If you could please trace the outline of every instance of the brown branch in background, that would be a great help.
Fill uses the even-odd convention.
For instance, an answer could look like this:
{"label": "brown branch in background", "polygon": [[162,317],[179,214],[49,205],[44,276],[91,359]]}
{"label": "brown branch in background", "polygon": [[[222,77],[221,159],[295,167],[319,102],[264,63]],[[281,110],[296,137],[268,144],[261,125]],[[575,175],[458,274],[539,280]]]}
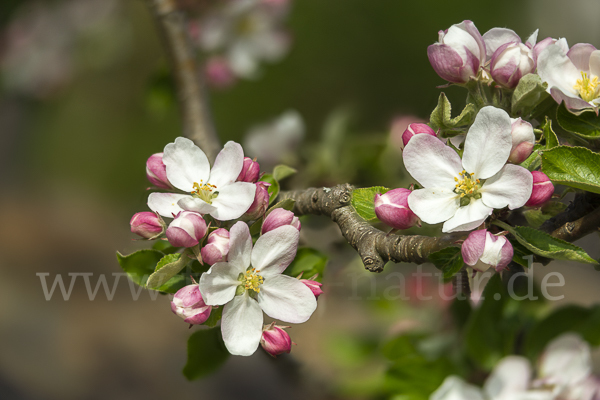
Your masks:
{"label": "brown branch in background", "polygon": [[389,235],[374,227],[358,215],[350,203],[352,196],[353,187],[347,183],[330,188],[311,188],[304,190],[284,192],[280,193],[279,199],[282,200],[290,198],[295,200],[294,212],[298,215],[314,214],[328,216],[339,226],[343,236],[358,253],[363,263],[368,270],[381,273],[387,261],[425,263],[429,254],[442,249],[465,237],[465,233],[445,235],[441,237],[431,237],[416,235]]}
{"label": "brown branch in background", "polygon": [[[422,263],[427,262],[429,255],[453,244],[457,241],[466,237],[467,233],[461,232],[435,237],[416,235],[407,235],[387,234],[376,228],[357,214],[351,204],[352,192],[354,187],[348,184],[344,184],[329,188],[311,188],[303,190],[281,192],[278,200],[291,199],[295,200],[294,213],[298,215],[324,215],[332,219],[340,228],[342,234],[348,242],[358,253],[365,267],[369,270],[375,272],[381,272],[388,261]],[[574,241],[598,229],[600,225],[600,208],[593,209],[589,214],[589,207],[580,205],[576,211],[571,207],[553,219],[564,222],[551,232],[552,236],[568,241]],[[567,214],[570,218],[581,215],[582,208],[587,211],[585,215],[572,222],[565,219]],[[463,279],[459,284],[463,285],[467,282]],[[467,293],[465,288],[460,288],[462,292]]]}
{"label": "brown branch in background", "polygon": [[194,51],[191,45],[187,30],[186,18],[184,12],[178,9],[175,0],[146,0],[154,17],[169,56],[171,66],[175,80],[178,99],[183,125],[183,134],[194,141],[206,154],[213,162],[221,147],[220,141],[215,131],[211,116],[203,77],[197,64]]}

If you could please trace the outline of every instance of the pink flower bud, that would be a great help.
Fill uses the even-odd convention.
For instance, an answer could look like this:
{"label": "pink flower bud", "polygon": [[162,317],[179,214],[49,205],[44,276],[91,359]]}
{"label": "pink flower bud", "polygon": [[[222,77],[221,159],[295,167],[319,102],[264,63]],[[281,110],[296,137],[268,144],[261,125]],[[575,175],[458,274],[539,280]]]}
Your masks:
{"label": "pink flower bud", "polygon": [[308,279],[300,279],[300,283],[301,282],[309,288],[315,296],[317,298],[322,294],[324,293],[322,289],[321,288],[322,284],[316,281]]}
{"label": "pink flower bud", "polygon": [[147,178],[155,187],[165,189],[172,189],[173,187],[170,183],[167,177],[166,171],[166,167],[162,161],[163,153],[156,153],[149,157],[146,163],[146,170]]}
{"label": "pink flower bud", "polygon": [[248,157],[245,157],[244,160],[243,167],[236,181],[245,182],[255,183],[258,181],[260,173],[260,167],[259,163],[255,161]]}
{"label": "pink flower bud", "polygon": [[532,193],[529,199],[525,205],[533,207],[541,205],[548,201],[552,196],[554,192],[554,187],[552,183],[548,177],[543,172],[537,171],[532,171],[533,179],[533,186]]}
{"label": "pink flower bud", "polygon": [[506,267],[511,261],[513,256],[513,248],[510,242],[503,236],[498,236],[491,234],[486,229],[472,231],[462,245],[461,251],[464,262],[475,270],[483,272],[490,267],[495,267],[496,271],[500,271]]}
{"label": "pink flower bud", "polygon": [[144,238],[148,239],[152,239],[157,237],[164,232],[164,223],[160,217],[156,214],[152,212],[139,212],[132,217],[130,221],[131,228],[131,232],[136,234]]}
{"label": "pink flower bud", "polygon": [[236,79],[235,75],[226,59],[222,57],[212,57],[205,63],[205,73],[208,84],[213,87],[219,89],[224,89],[230,87],[234,84]]}
{"label": "pink flower bud", "polygon": [[490,73],[495,82],[505,87],[510,88],[516,87],[521,77],[533,72],[535,69],[535,64],[532,51],[528,46],[522,43],[517,43],[513,42],[504,44],[495,51],[492,56],[490,66]]}
{"label": "pink flower bud", "polygon": [[169,226],[166,231],[166,235],[171,245],[177,247],[191,247],[196,246],[205,235],[207,231],[207,226],[201,214],[190,211],[181,211],[176,217]]}
{"label": "pink flower bud", "polygon": [[524,121],[520,118],[511,119],[512,125],[512,146],[510,155],[508,161],[514,164],[519,164],[526,160],[532,152],[535,142],[535,136],[532,125],[528,122]]}
{"label": "pink flower bud", "polygon": [[184,287],[176,292],[171,303],[171,309],[175,314],[184,319],[184,321],[190,324],[201,324],[205,322],[210,315],[212,307],[205,304],[199,288],[199,284],[192,284]]}
{"label": "pink flower bud", "polygon": [[404,132],[402,136],[402,141],[404,146],[406,146],[412,137],[418,134],[428,134],[437,137],[437,136],[434,130],[426,124],[422,123],[411,123]]}
{"label": "pink flower bud", "polygon": [[285,353],[290,353],[292,344],[292,342],[288,334],[284,330],[285,327],[278,326],[273,323],[264,327],[260,342],[263,349],[272,356],[275,357],[280,354]]}
{"label": "pink flower bud", "polygon": [[415,225],[419,222],[419,218],[410,210],[407,199],[411,192],[409,189],[399,188],[388,191],[384,194],[376,194],[374,199],[375,213],[382,222],[396,229],[407,229]]}
{"label": "pink flower bud", "polygon": [[209,265],[213,265],[217,262],[223,262],[227,261],[227,257],[229,250],[230,233],[224,228],[219,228],[209,234],[206,245],[201,250],[201,256],[203,261]]}
{"label": "pink flower bud", "polygon": [[439,39],[437,43],[429,46],[427,51],[429,60],[434,70],[441,78],[454,83],[466,83],[470,79],[477,76],[480,69],[486,61],[486,48],[483,38],[475,26],[471,21],[466,20],[459,24],[454,25],[445,31],[439,31]]}
{"label": "pink flower bud", "polygon": [[269,197],[268,188],[271,184],[264,182],[255,182],[256,188],[255,197],[253,202],[248,210],[245,215],[245,218],[251,220],[255,220],[259,218],[264,215],[268,207],[269,203]]}
{"label": "pink flower bud", "polygon": [[284,225],[290,225],[299,230],[299,232],[301,228],[301,224],[298,218],[294,214],[293,212],[286,210],[282,208],[276,208],[269,213],[265,219],[262,226],[262,234],[266,233]]}

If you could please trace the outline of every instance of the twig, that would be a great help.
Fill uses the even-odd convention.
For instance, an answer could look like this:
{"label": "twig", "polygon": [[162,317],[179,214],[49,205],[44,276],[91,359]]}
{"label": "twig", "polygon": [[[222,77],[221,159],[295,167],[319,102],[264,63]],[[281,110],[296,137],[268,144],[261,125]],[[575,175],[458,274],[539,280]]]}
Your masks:
{"label": "twig", "polygon": [[221,147],[220,141],[215,131],[212,121],[209,106],[202,75],[198,67],[188,34],[185,15],[182,11],[177,9],[175,0],[146,0],[163,39],[164,46],[168,52],[173,74],[175,78],[178,100],[182,117],[183,129],[183,134],[194,141],[206,154],[213,162]]}

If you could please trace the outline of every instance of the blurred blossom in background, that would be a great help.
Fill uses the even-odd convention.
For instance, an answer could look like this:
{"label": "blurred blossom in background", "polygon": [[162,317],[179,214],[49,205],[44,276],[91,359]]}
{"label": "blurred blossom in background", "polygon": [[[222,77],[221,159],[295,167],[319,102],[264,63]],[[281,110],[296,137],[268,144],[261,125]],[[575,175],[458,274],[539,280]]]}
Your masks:
{"label": "blurred blossom in background", "polygon": [[[0,245],[3,276],[0,294],[0,340],[3,344],[0,360],[0,399],[117,399],[175,397],[182,399],[366,398],[379,383],[373,379],[388,365],[377,346],[383,340],[405,330],[444,331],[448,305],[436,295],[438,281],[414,281],[413,272],[435,273],[431,264],[420,269],[412,265],[391,266],[382,275],[369,274],[332,224],[317,217],[302,219],[302,241],[330,255],[317,311],[311,320],[288,331],[297,347],[274,360],[262,351],[249,358],[230,357],[221,371],[205,380],[188,383],[180,373],[186,359],[187,326],[170,311],[170,298],[143,292],[136,297],[125,278],[112,275],[121,273],[113,251],[128,253],[143,247],[129,231],[128,221],[135,212],[147,211],[145,161],[180,134],[181,128],[165,55],[144,1],[88,0],[23,1],[11,0],[0,3],[0,167],[3,171],[0,198]],[[501,7],[476,1],[316,0],[239,2],[239,6],[187,0],[192,18],[190,28],[195,44],[209,56],[206,73],[216,78],[216,84],[230,89],[210,92],[216,125],[223,143],[230,139],[244,144],[248,156],[257,157],[263,171],[283,161],[299,170],[283,189],[350,182],[356,185],[409,186],[399,153],[402,133],[409,123],[426,121],[436,104],[442,82],[427,60],[427,46],[437,41],[437,31],[470,18],[483,33],[495,26],[509,27],[525,38],[538,27],[541,37],[569,37],[569,43],[590,42],[598,47],[600,4],[593,0],[551,0],[505,1]],[[589,304],[599,301],[597,272],[575,263],[564,269],[555,264],[539,269],[541,274],[559,269],[565,276],[567,301]],[[45,278],[49,291],[58,273],[63,277],[68,300],[64,300],[59,285],[47,301],[41,284]],[[453,87],[444,90],[457,110],[463,101]],[[442,333],[429,344],[433,352],[448,340]],[[433,300],[414,301],[421,288]],[[397,294],[402,281],[406,283],[407,301]],[[104,273],[109,293],[97,282]],[[214,5],[206,20],[199,15]],[[411,228],[410,232],[428,233],[425,228]]]}

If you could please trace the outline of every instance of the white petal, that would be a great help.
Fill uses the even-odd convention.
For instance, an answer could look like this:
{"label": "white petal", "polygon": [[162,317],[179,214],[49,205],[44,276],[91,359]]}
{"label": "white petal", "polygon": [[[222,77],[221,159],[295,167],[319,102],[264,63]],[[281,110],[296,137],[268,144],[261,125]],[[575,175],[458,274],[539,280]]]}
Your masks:
{"label": "white petal", "polygon": [[236,219],[242,216],[251,206],[255,195],[256,187],[253,183],[241,182],[234,182],[234,183],[217,188],[219,193],[217,197],[212,200],[212,204],[216,209],[209,214],[216,219],[222,221],[226,221]]}
{"label": "white petal", "polygon": [[424,189],[415,190],[408,196],[408,203],[411,210],[423,221],[429,224],[434,224],[446,221],[454,215],[460,206],[460,197],[450,189],[432,188]]}
{"label": "white petal", "polygon": [[521,43],[520,37],[512,30],[504,28],[493,28],[486,32],[483,36],[484,41],[486,46],[486,56],[489,61],[496,50],[504,44],[509,43]]}
{"label": "white petal", "polygon": [[209,214],[217,209],[212,205],[207,203],[201,199],[186,195],[186,196],[181,198],[178,203],[179,207],[184,210],[197,212],[203,214]]}
{"label": "white petal", "polygon": [[261,275],[266,278],[279,274],[284,271],[293,260],[296,254],[299,240],[299,231],[290,225],[285,225],[268,232],[261,236],[257,241],[252,251],[251,262],[253,267],[261,271]]}
{"label": "white petal", "polygon": [[542,80],[548,83],[548,88],[556,87],[566,94],[573,97],[579,97],[578,92],[574,89],[577,79],[581,78],[580,72],[567,56],[562,45],[557,42],[549,46],[541,52],[538,58],[537,70],[538,74]]}
{"label": "white petal", "polygon": [[442,229],[442,232],[447,233],[461,231],[468,231],[476,228],[482,224],[489,215],[493,212],[493,208],[485,206],[481,200],[472,199],[470,204],[459,208],[453,217],[445,222]]}
{"label": "white petal", "polygon": [[406,146],[403,152],[403,158],[406,169],[414,179],[418,181],[422,186],[427,188],[436,187],[454,188],[455,183],[454,179],[462,170],[462,166],[460,158],[456,152],[437,138],[432,135],[414,135]]}
{"label": "white petal", "polygon": [[465,142],[465,147],[463,155],[462,164],[467,172],[474,173],[476,178],[481,179],[485,179],[490,177],[497,173],[506,163],[508,159],[512,145],[511,122],[509,115],[503,110],[490,106],[481,109],[477,115],[473,124],[468,131]]}
{"label": "white petal", "polygon": [[515,209],[523,206],[531,196],[533,181],[533,176],[529,171],[522,167],[516,165],[508,164],[495,175],[486,181],[479,191],[482,195],[482,201],[486,206],[494,208],[502,208],[507,206],[511,209]]}
{"label": "white petal", "polygon": [[530,35],[531,36],[527,39],[526,44],[531,50],[534,47],[537,41],[538,33],[539,33],[539,29],[537,29]]}
{"label": "white petal", "polygon": [[224,307],[221,325],[224,342],[229,352],[234,355],[249,356],[253,354],[257,349],[262,336],[263,320],[262,312],[256,300],[252,299],[246,292],[244,294],[234,297],[233,301],[227,303]]}
{"label": "white petal", "polygon": [[529,362],[526,358],[517,356],[509,356],[502,359],[495,367],[491,374],[485,382],[484,389],[489,398],[496,400],[513,400],[515,395],[526,391],[530,383],[531,369]]}
{"label": "white petal", "polygon": [[230,240],[229,244],[230,248],[227,258],[228,262],[234,264],[243,272],[250,266],[252,249],[252,240],[247,223],[241,222],[234,224],[230,230]]}
{"label": "white petal", "polygon": [[217,186],[217,191],[222,186],[235,182],[240,173],[243,166],[244,154],[241,145],[230,140],[219,153],[216,158],[210,174],[209,181],[212,184]]}
{"label": "white petal", "polygon": [[291,323],[301,323],[307,321],[315,310],[317,306],[317,302],[315,297],[311,290],[299,280],[286,275],[273,275],[266,278],[260,288],[261,289],[258,295],[258,302],[263,311],[272,318]]}
{"label": "white petal", "polygon": [[480,389],[463,381],[462,379],[456,376],[449,376],[444,381],[442,385],[430,396],[430,400],[484,400],[484,396]]}
{"label": "white petal", "polygon": [[589,64],[590,72],[594,75],[598,77],[600,77],[600,50],[595,50],[597,51],[592,52],[590,56]]}
{"label": "white petal", "polygon": [[255,55],[248,46],[246,42],[240,41],[231,47],[231,48],[227,55],[230,66],[233,72],[238,76],[250,79],[256,76],[258,69],[258,63]]}
{"label": "white petal", "polygon": [[574,385],[583,380],[592,373],[592,364],[590,346],[577,335],[569,333],[561,336],[551,342],[546,348],[541,358],[539,372],[540,377],[551,383],[562,385],[570,384]]}
{"label": "white petal", "polygon": [[481,262],[490,265],[494,266],[498,266],[502,260],[502,251],[503,247],[507,240],[506,238],[502,236],[496,237],[488,231],[486,234],[486,239],[483,253],[480,258]]}
{"label": "white petal", "polygon": [[201,276],[199,283],[200,291],[206,305],[222,305],[227,303],[234,298],[236,290],[240,283],[237,279],[240,272],[244,272],[237,265],[227,262],[217,262],[208,271]]}
{"label": "white petal", "polygon": [[181,190],[187,192],[192,192],[194,183],[207,182],[209,177],[210,167],[208,160],[204,152],[190,140],[179,136],[174,142],[165,146],[163,157],[163,163],[165,164],[167,177],[172,185]]}
{"label": "white petal", "polygon": [[148,200],[148,206],[151,210],[159,213],[162,217],[172,218],[176,215],[183,210],[178,204],[179,200],[186,198],[191,198],[190,195],[170,193],[160,193],[156,192],[150,194]]}
{"label": "white petal", "polygon": [[477,58],[481,59],[483,58],[480,50],[479,44],[473,36],[465,30],[455,24],[449,28],[443,39],[444,44],[451,46],[459,54],[463,61],[468,59],[467,54],[467,50],[474,54]]}

